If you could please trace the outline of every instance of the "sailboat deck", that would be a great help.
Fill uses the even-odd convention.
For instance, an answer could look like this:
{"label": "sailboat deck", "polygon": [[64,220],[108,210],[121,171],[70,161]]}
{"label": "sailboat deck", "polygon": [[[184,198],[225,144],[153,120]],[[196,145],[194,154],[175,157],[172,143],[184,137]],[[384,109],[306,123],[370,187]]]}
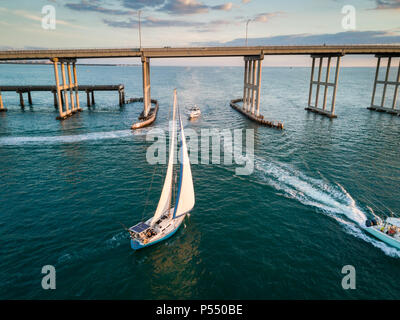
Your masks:
{"label": "sailboat deck", "polygon": [[129,227],[129,231],[135,232],[136,233],[140,233],[148,229],[149,227],[150,229],[150,226],[143,222],[141,222],[136,225],[131,227],[130,229]]}

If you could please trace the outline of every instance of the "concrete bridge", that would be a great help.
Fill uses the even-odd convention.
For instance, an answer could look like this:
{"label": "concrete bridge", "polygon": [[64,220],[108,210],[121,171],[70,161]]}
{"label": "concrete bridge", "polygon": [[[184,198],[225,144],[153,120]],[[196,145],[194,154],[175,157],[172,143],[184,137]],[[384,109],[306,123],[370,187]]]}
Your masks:
{"label": "concrete bridge", "polygon": [[[400,82],[400,62],[397,71],[396,81],[388,81],[393,59],[400,56],[400,45],[315,45],[311,46],[273,46],[229,47],[147,48],[86,49],[34,50],[12,50],[0,51],[0,60],[49,60],[53,62],[59,110],[59,119],[64,119],[73,114],[68,107],[68,101],[61,101],[61,93],[68,91],[78,93],[78,85],[76,75],[76,59],[99,58],[113,58],[140,57],[142,62],[143,100],[143,112],[141,116],[144,121],[151,111],[150,76],[150,58],[217,57],[243,56],[245,61],[243,95],[241,99],[231,100],[231,106],[245,114],[250,119],[262,124],[266,123],[259,111],[262,62],[265,56],[272,55],[311,55],[311,72],[308,105],[305,109],[335,119],[335,105],[337,88],[339,79],[340,63],[341,58],[346,55],[374,55],[377,59],[377,65],[371,101],[369,109],[393,114],[400,115],[400,110],[395,108]],[[386,92],[388,86],[394,86],[394,95],[391,102],[391,108],[385,107]],[[377,104],[375,100],[377,84],[384,86],[381,100]],[[385,78],[379,79],[379,71],[383,60],[387,60]],[[333,87],[330,108],[327,102],[328,96],[328,87]],[[330,82],[330,72],[333,62],[335,67],[334,81]],[[5,111],[0,92],[0,111]],[[323,100],[319,101],[321,87],[323,87]],[[60,85],[59,72],[61,66],[62,83]],[[326,70],[323,78],[322,72],[326,60]],[[65,67],[66,65],[69,82],[66,81]],[[71,66],[73,71],[74,79],[71,74]],[[242,106],[237,106],[240,101]]]}

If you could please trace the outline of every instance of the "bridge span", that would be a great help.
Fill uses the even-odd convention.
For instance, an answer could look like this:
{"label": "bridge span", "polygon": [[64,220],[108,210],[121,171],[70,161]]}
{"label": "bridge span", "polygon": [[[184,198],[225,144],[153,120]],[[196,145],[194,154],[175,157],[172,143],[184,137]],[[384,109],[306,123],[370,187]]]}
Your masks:
{"label": "bridge span", "polygon": [[230,47],[225,46],[215,47],[179,47],[173,48],[169,47],[159,48],[117,48],[109,49],[105,48],[91,49],[64,49],[20,50],[6,50],[0,51],[0,60],[22,60],[62,58],[72,58],[76,59],[91,58],[117,58],[136,57],[159,58],[209,57],[249,56],[264,54],[265,55],[300,55],[323,54],[339,54],[343,55],[366,54],[400,54],[400,45],[310,45],[308,46],[264,46]]}
{"label": "bridge span", "polygon": [[[218,46],[214,47],[150,48],[81,49],[12,50],[6,50],[0,51],[0,60],[51,60],[54,66],[54,72],[59,111],[58,119],[65,119],[73,114],[68,105],[68,99],[61,100],[61,95],[67,91],[75,92],[78,106],[79,105],[76,59],[117,58],[141,58],[142,66],[143,98],[143,111],[140,118],[145,122],[151,113],[150,74],[150,59],[155,58],[223,57],[244,57],[244,81],[242,98],[231,100],[231,106],[245,114],[248,118],[261,124],[267,123],[259,113],[262,63],[265,56],[274,55],[311,55],[311,70],[308,105],[305,109],[331,118],[336,118],[335,109],[336,95],[338,84],[341,58],[346,55],[374,55],[377,59],[376,75],[373,84],[371,103],[368,109],[392,114],[400,115],[400,108],[395,108],[400,84],[400,62],[395,64],[400,56],[400,45],[312,45],[310,46],[248,46],[238,47]],[[394,94],[388,108],[386,94],[388,86],[394,86]],[[375,98],[378,84],[383,86],[381,99],[377,103]],[[397,70],[397,75],[394,81],[389,80],[390,69],[394,66]],[[385,60],[385,79],[379,79],[379,72]],[[328,87],[333,87],[329,107],[328,100]],[[0,111],[6,111],[3,105],[0,90]],[[330,80],[331,67],[334,68],[334,81]],[[319,100],[321,88],[323,92],[322,102]],[[67,68],[68,84],[66,78],[65,65]],[[59,72],[61,67],[61,84]],[[323,77],[322,69],[326,69]],[[241,106],[237,105],[241,101]]]}

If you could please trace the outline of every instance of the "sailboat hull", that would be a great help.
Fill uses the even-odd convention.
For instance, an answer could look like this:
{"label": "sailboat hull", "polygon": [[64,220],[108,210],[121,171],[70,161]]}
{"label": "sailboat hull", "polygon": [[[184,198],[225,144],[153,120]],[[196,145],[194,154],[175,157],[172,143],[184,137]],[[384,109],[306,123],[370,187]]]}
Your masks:
{"label": "sailboat hull", "polygon": [[138,250],[149,246],[154,245],[171,237],[175,234],[181,225],[186,215],[184,215],[176,219],[169,221],[174,221],[172,228],[165,233],[160,235],[159,237],[156,237],[145,244],[137,239],[131,239],[131,248],[134,250]]}

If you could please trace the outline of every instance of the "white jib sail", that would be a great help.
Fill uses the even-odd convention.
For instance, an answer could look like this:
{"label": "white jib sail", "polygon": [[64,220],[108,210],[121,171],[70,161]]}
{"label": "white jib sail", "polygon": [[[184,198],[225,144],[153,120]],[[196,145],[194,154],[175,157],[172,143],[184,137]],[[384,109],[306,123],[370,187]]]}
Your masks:
{"label": "white jib sail", "polygon": [[171,201],[172,190],[173,168],[174,155],[176,138],[176,123],[175,119],[176,115],[176,104],[177,100],[176,95],[176,90],[175,88],[174,93],[173,110],[172,129],[170,142],[169,159],[167,171],[162,191],[158,204],[156,211],[151,222],[152,227],[158,219],[167,211],[170,209]]}
{"label": "white jib sail", "polygon": [[177,198],[174,211],[174,217],[177,217],[181,215],[189,212],[194,206],[195,202],[195,198],[194,189],[191,170],[189,158],[187,148],[186,140],[182,123],[179,113],[179,120],[181,136],[181,146],[180,159],[181,163],[180,172],[180,178],[178,190]]}

